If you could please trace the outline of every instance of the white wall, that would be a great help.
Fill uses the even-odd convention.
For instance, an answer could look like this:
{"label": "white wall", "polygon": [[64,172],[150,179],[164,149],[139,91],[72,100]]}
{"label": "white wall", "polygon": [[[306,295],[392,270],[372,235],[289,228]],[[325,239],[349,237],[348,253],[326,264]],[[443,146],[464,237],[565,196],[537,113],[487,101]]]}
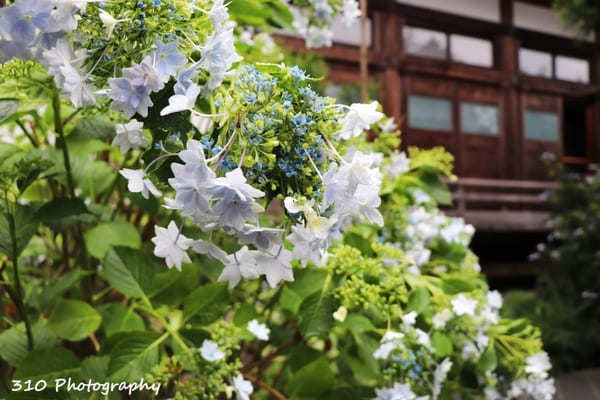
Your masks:
{"label": "white wall", "polygon": [[[572,38],[581,38],[577,31],[567,27],[551,8],[538,6],[516,1],[514,8],[514,25],[521,28],[547,33]],[[585,39],[593,41],[593,35]]]}
{"label": "white wall", "polygon": [[396,0],[398,3],[436,10],[459,15],[493,22],[500,22],[500,0]]}

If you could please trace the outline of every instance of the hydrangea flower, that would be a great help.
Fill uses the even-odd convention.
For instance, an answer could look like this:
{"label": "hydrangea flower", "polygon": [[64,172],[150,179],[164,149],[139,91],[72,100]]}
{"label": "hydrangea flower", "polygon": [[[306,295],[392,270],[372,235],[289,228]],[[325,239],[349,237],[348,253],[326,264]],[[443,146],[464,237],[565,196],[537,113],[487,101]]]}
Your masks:
{"label": "hydrangea flower", "polygon": [[477,305],[477,300],[470,298],[466,297],[465,295],[461,293],[455,299],[451,300],[452,307],[457,316],[468,315],[473,316],[475,312]]}
{"label": "hydrangea flower", "polygon": [[255,336],[260,340],[267,341],[269,340],[270,329],[264,324],[260,323],[255,319],[252,319],[247,325],[247,329]]}
{"label": "hydrangea flower", "polygon": [[443,384],[446,379],[447,375],[451,368],[453,363],[449,358],[445,358],[436,368],[434,372],[434,381],[432,394],[433,400],[437,399],[441,392]]}
{"label": "hydrangea flower", "polygon": [[208,84],[208,88],[213,90],[219,86],[224,78],[226,73],[234,63],[243,60],[237,53],[234,44],[234,38],[233,31],[235,23],[225,23],[217,29],[208,37],[204,46],[200,49],[202,52],[202,57],[198,63],[199,66],[209,72],[211,79]]}
{"label": "hydrangea flower", "polygon": [[293,246],[292,256],[294,260],[299,260],[304,267],[309,262],[311,262],[317,266],[322,266],[326,260],[327,256],[328,242],[326,239],[318,237],[305,227],[297,224],[291,227],[292,233],[286,238]]}
{"label": "hydrangea flower", "polygon": [[447,308],[435,314],[432,318],[432,323],[434,328],[436,329],[440,329],[444,328],[447,322],[451,319],[453,315],[451,310]]}
{"label": "hydrangea flower", "polygon": [[13,5],[0,10],[0,12],[3,16],[3,23],[7,24],[6,30],[10,35],[13,41],[29,44],[36,38],[36,28],[45,33],[55,32],[59,29],[54,22],[52,16],[54,5],[51,1],[43,0],[20,0]]}
{"label": "hydrangea flower", "polygon": [[274,247],[278,247],[282,245],[282,241],[279,235],[283,233],[284,229],[278,229],[261,227],[250,225],[245,225],[241,230],[232,232],[238,239],[241,244],[254,244],[259,250],[267,250]]}
{"label": "hydrangea flower", "polygon": [[233,382],[234,388],[236,392],[238,400],[250,400],[250,395],[253,391],[253,387],[250,381],[244,379],[242,375],[240,374],[233,378]]}
{"label": "hydrangea flower", "polygon": [[403,342],[404,334],[397,332],[391,331],[387,331],[383,337],[382,337],[380,346],[373,354],[374,359],[387,359],[392,351],[399,347],[404,347]]}
{"label": "hydrangea flower", "polygon": [[70,64],[65,64],[60,69],[61,74],[64,76],[64,83],[62,89],[68,95],[70,100],[74,107],[79,108],[96,104],[95,96],[90,85],[86,81],[86,77]]}
{"label": "hydrangea flower", "polygon": [[405,384],[395,383],[393,387],[389,388],[380,389],[376,389],[376,400],[413,400],[418,399],[416,395],[411,389],[409,384]]}
{"label": "hydrangea flower", "polygon": [[390,164],[384,167],[384,172],[392,177],[406,173],[410,170],[410,162],[408,158],[404,152],[393,152],[390,157]]}
{"label": "hydrangea flower", "polygon": [[170,76],[175,76],[178,69],[185,65],[186,57],[178,49],[178,41],[175,40],[165,44],[158,36],[155,42],[157,48],[154,52],[150,53],[150,56],[153,61],[153,64],[160,78],[165,82],[169,79]]}
{"label": "hydrangea flower", "polygon": [[341,13],[343,18],[343,22],[345,27],[350,28],[356,21],[361,15],[361,11],[357,0],[343,0]]}
{"label": "hydrangea flower", "polygon": [[219,349],[218,344],[213,341],[205,339],[202,344],[200,351],[201,356],[208,362],[212,362],[220,360],[225,357],[225,353]]}
{"label": "hydrangea flower", "polygon": [[157,189],[150,179],[146,178],[146,171],[139,169],[135,170],[124,168],[119,171],[120,174],[128,180],[128,191],[135,193],[141,193],[144,198],[148,199],[150,193],[157,197],[163,193]]}
{"label": "hydrangea flower", "polygon": [[155,225],[155,236],[150,240],[155,244],[154,255],[161,258],[165,258],[166,263],[169,268],[175,267],[179,270],[181,270],[181,263],[191,263],[187,250],[193,245],[193,240],[189,239],[182,234],[174,221],[171,221],[166,229]]}
{"label": "hydrangea flower", "polygon": [[402,316],[402,321],[405,329],[412,327],[415,323],[418,315],[415,311],[412,311]]}
{"label": "hydrangea flower", "polygon": [[525,372],[532,375],[536,378],[541,379],[546,379],[548,376],[548,372],[552,367],[547,352],[540,352],[534,354],[527,357],[526,360]]}
{"label": "hydrangea flower", "polygon": [[265,275],[267,282],[271,288],[275,288],[281,280],[288,281],[294,281],[293,270],[291,265],[292,257],[292,253],[286,249],[280,248],[275,256],[261,252],[258,253],[256,259],[259,270],[261,275]]}
{"label": "hydrangea flower", "polygon": [[169,105],[161,110],[160,115],[163,116],[174,113],[179,112],[192,110],[194,108],[197,98],[200,93],[200,87],[194,84],[189,86],[184,94],[175,94],[169,98]]}
{"label": "hydrangea flower", "polygon": [[119,146],[122,154],[126,153],[131,149],[145,148],[148,144],[148,140],[142,131],[143,123],[134,119],[125,124],[116,124],[116,135],[112,142],[112,146]]}
{"label": "hydrangea flower", "polygon": [[488,305],[493,308],[498,309],[502,307],[503,302],[502,295],[497,290],[493,290],[493,291],[488,292],[487,296],[488,300]]}
{"label": "hydrangea flower", "polygon": [[246,183],[246,179],[240,167],[233,170],[234,171],[227,172],[225,177],[220,177],[215,179],[214,197],[220,199],[211,211],[220,217],[222,226],[228,226],[242,231],[246,220],[252,220],[256,219],[257,213],[263,209],[256,203],[254,199],[264,196],[264,192],[254,188],[250,185]]}
{"label": "hydrangea flower", "polygon": [[245,245],[243,248],[233,254],[228,256],[225,266],[221,274],[218,278],[218,282],[228,282],[231,288],[235,287],[240,282],[242,278],[246,279],[255,279],[259,277],[261,273],[257,264],[257,257],[259,253],[257,251],[249,250]]}
{"label": "hydrangea flower", "polygon": [[359,136],[364,130],[369,128],[373,124],[377,122],[383,118],[384,114],[376,110],[379,103],[375,101],[369,104],[362,104],[356,103],[351,105],[349,111],[342,121],[342,128],[338,135],[341,139],[348,139]]}

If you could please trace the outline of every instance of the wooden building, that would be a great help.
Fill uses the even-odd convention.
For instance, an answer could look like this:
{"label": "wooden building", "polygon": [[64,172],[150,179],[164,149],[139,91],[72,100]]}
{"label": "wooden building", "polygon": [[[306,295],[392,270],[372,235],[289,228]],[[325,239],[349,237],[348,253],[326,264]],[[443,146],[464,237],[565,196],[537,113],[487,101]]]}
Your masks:
{"label": "wooden building", "polygon": [[[593,37],[582,38],[565,27],[552,10],[550,0],[369,0],[368,64],[370,80],[379,84],[384,110],[402,124],[403,147],[414,145],[425,148],[441,145],[454,154],[459,182],[453,186],[456,206],[450,213],[463,216],[479,230],[474,245],[484,255],[503,246],[513,246],[512,260],[497,261],[497,272],[512,275],[531,266],[523,264],[527,255],[549,230],[542,192],[551,187],[542,158],[543,153],[552,153],[573,171],[584,172],[600,160],[600,47]],[[359,28],[336,32],[334,47],[319,50],[331,67],[330,81],[342,83],[359,83]],[[297,50],[303,50],[302,40],[286,36],[285,41]]]}

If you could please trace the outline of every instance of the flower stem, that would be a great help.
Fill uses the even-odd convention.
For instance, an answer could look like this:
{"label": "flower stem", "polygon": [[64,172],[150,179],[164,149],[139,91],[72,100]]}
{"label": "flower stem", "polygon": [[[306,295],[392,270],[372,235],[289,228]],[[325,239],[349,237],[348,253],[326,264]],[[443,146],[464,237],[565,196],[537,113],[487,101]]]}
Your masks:
{"label": "flower stem", "polygon": [[13,214],[7,214],[11,239],[12,249],[12,256],[14,279],[15,291],[14,289],[15,295],[16,305],[20,315],[25,325],[28,345],[28,350],[33,350],[34,344],[32,330],[26,313],[23,301],[23,294],[18,269],[18,253],[15,222]]}
{"label": "flower stem", "polygon": [[54,91],[52,100],[52,104],[54,113],[54,127],[56,132],[59,137],[61,143],[61,147],[63,155],[63,160],[65,168],[67,181],[67,187],[71,198],[75,198],[74,186],[69,154],[68,149],[67,143],[64,137],[64,133],[60,110],[60,99],[58,91]]}

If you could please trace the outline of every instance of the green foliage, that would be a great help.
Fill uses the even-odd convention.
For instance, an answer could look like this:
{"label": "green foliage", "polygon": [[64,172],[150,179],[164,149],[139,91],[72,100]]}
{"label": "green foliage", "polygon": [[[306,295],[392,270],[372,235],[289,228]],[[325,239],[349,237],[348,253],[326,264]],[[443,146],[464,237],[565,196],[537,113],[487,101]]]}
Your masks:
{"label": "green foliage", "polygon": [[534,295],[513,293],[505,315],[513,317],[526,317],[541,328],[543,340],[556,365],[557,370],[564,371],[577,370],[588,367],[597,367],[600,354],[600,341],[595,333],[600,329],[599,286],[597,277],[600,271],[600,175],[590,176],[586,178],[568,174],[561,167],[554,165],[552,171],[559,185],[549,195],[553,216],[553,231],[548,237],[546,242],[538,245],[537,251],[531,258],[551,267],[549,271],[540,277]]}

